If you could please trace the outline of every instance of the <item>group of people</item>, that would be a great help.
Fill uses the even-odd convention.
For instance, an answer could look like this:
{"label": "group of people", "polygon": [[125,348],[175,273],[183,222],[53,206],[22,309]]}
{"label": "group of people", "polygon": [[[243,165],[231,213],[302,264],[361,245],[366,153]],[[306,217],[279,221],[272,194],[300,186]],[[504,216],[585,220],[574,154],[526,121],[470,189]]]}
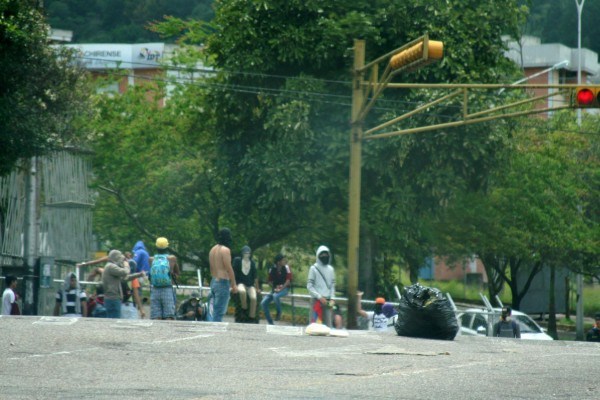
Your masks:
{"label": "group of people", "polygon": [[[249,246],[243,246],[240,256],[232,260],[231,251],[232,238],[230,229],[225,228],[219,231],[217,243],[209,252],[209,262],[211,275],[210,290],[207,303],[202,303],[200,293],[195,292],[176,309],[177,300],[173,286],[177,284],[179,269],[176,257],[169,253],[169,241],[163,237],[156,239],[154,256],[150,256],[143,242],[138,240],[131,252],[123,253],[119,250],[111,250],[106,257],[77,264],[76,268],[96,266],[88,275],[88,281],[100,281],[96,288],[96,293],[89,295],[82,289],[75,273],[68,273],[55,297],[54,315],[77,317],[97,317],[134,319],[146,317],[142,305],[141,287],[148,277],[150,292],[150,319],[204,320],[220,322],[227,311],[230,295],[239,295],[240,307],[247,311],[250,320],[258,321],[257,298],[260,291],[257,269]],[[330,263],[331,255],[329,248],[320,245],[316,254],[316,261],[309,269],[307,288],[311,297],[311,322],[319,322],[331,327],[343,327],[343,320],[341,310],[334,300],[335,288],[335,271]],[[277,254],[268,272],[269,292],[264,293],[260,306],[269,325],[282,318],[282,298],[288,295],[292,285],[292,273],[285,255]],[[381,298],[377,300],[373,313],[361,310],[359,297],[359,318],[365,319],[363,324],[378,330],[388,327],[388,318],[392,317],[395,310]],[[14,314],[16,303],[16,279],[6,277],[7,288],[3,296],[3,313],[10,308]],[[275,304],[276,315],[273,320],[270,309],[271,302]]]}
{"label": "group of people", "polygon": [[[136,319],[145,315],[141,299],[141,291],[142,285],[149,277],[150,287],[150,319],[175,319],[176,314],[175,310],[176,298],[172,284],[176,284],[179,273],[177,258],[169,253],[169,241],[163,237],[158,237],[155,244],[155,256],[150,256],[143,242],[139,240],[133,248],[133,253],[112,249],[107,256],[99,259],[77,264],[77,268],[105,263],[103,267],[95,267],[87,278],[92,281],[100,277],[101,282],[97,287],[96,293],[93,299],[93,314],[83,306],[84,313],[97,317]],[[81,293],[75,286],[77,284],[72,273],[70,291]],[[59,292],[57,296],[57,304],[54,315],[58,315],[59,305],[63,298]],[[65,289],[68,281],[65,280]],[[85,292],[79,296],[85,296]],[[70,295],[75,296],[75,292]],[[89,316],[84,314],[80,316]]]}
{"label": "group of people", "polygon": [[[209,262],[211,274],[210,291],[208,302],[209,317],[208,321],[221,322],[227,310],[231,294],[239,296],[241,308],[247,311],[250,321],[258,322],[257,298],[261,292],[256,265],[252,257],[251,249],[248,245],[242,248],[241,257],[237,257],[232,261],[231,250],[232,240],[231,231],[227,228],[223,228],[219,232],[217,244],[209,251]],[[271,288],[270,292],[264,293],[261,306],[266,319],[269,324],[275,324],[268,308],[273,301],[277,310],[275,320],[280,320],[282,313],[281,299],[288,294],[291,287],[292,277],[291,269],[287,264],[287,258],[282,254],[277,254],[274,259],[274,264],[269,268],[268,277],[268,282]]]}
{"label": "group of people", "polygon": [[[93,281],[99,278],[101,282],[96,288],[96,293],[90,296],[82,289],[75,273],[69,272],[55,295],[56,300],[53,314],[71,317],[98,317],[136,319],[145,317],[141,299],[141,287],[148,277],[150,289],[150,319],[202,320],[220,322],[227,311],[231,294],[239,295],[240,307],[247,312],[250,321],[258,322],[257,299],[261,292],[256,265],[249,246],[243,246],[240,256],[232,260],[231,252],[232,238],[230,229],[224,228],[219,231],[217,243],[209,251],[209,262],[211,275],[210,290],[207,303],[202,303],[200,293],[194,292],[176,310],[177,298],[173,286],[178,284],[179,268],[176,256],[169,253],[169,242],[164,236],[156,239],[154,256],[150,256],[143,242],[138,240],[130,253],[112,249],[106,257],[78,264],[77,268],[101,264],[105,266],[93,268],[87,279]],[[316,261],[309,269],[307,287],[310,297],[310,323],[317,322],[340,330],[343,326],[343,316],[339,305],[335,303],[335,271],[331,263],[331,253],[328,247],[320,246],[316,253]],[[264,294],[260,305],[268,324],[275,324],[269,309],[271,303],[275,303],[276,312],[275,322],[282,318],[282,298],[288,295],[292,285],[292,273],[285,255],[277,254],[268,272],[268,280],[271,290]],[[383,297],[377,297],[373,311],[362,310],[362,292],[358,292],[357,301],[357,328],[384,331],[394,324],[397,312],[391,303],[387,303]],[[2,299],[1,315],[20,315],[17,291],[17,277],[7,275]],[[521,338],[519,324],[512,320],[510,307],[503,307],[499,322],[494,327],[494,337]],[[595,317],[595,323],[586,336],[587,341],[600,342],[600,312]]]}

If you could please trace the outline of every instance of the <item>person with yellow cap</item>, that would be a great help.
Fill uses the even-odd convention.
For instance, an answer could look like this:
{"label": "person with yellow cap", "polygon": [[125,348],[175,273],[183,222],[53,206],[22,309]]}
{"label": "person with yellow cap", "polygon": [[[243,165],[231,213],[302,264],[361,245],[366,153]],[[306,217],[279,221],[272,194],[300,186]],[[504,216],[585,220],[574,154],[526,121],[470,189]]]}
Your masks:
{"label": "person with yellow cap", "polygon": [[175,319],[176,313],[175,298],[172,284],[175,276],[177,265],[177,261],[176,257],[168,253],[169,243],[165,237],[159,237],[156,241],[156,254],[149,258],[150,270],[151,296],[151,306],[150,319]]}

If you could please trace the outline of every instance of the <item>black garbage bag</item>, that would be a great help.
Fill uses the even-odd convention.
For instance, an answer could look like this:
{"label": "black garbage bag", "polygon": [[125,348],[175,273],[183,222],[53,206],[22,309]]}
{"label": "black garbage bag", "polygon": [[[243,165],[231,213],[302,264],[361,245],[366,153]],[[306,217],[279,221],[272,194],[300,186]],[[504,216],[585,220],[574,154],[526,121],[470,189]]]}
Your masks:
{"label": "black garbage bag", "polygon": [[417,283],[406,288],[400,301],[398,309],[398,316],[395,325],[395,329],[398,335],[403,336],[433,339],[450,340],[454,339],[459,329],[456,317],[453,309],[449,301],[438,289],[426,287]]}

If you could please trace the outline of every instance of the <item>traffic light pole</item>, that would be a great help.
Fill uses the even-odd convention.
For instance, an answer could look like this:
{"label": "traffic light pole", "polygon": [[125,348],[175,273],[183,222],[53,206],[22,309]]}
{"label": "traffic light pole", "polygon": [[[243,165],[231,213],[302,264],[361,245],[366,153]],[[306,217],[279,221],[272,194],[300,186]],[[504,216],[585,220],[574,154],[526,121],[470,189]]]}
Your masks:
{"label": "traffic light pole", "polygon": [[[472,84],[390,84],[391,78],[399,72],[418,68],[440,59],[443,55],[443,43],[430,41],[426,35],[365,65],[365,40],[354,40],[353,92],[350,141],[349,194],[348,238],[348,313],[347,328],[354,329],[357,325],[357,295],[359,267],[361,186],[362,141],[460,126],[499,119],[504,119],[571,108],[573,108],[573,97],[579,102],[579,85],[548,85]],[[385,88],[424,89],[453,89],[453,92],[371,129],[364,131],[365,118],[379,96]],[[462,119],[451,122],[373,134],[443,102],[462,95],[463,105]],[[468,102],[469,90],[526,89],[558,89],[558,91],[475,112],[469,112]],[[508,112],[510,108],[526,105],[560,95],[570,97],[565,101],[568,105],[538,109],[521,110]],[[381,79],[378,79],[378,64],[389,60]],[[596,97],[600,92],[600,86],[590,87]],[[371,72],[369,80],[365,81],[364,76],[370,68]],[[431,42],[432,54],[428,55]],[[595,96],[594,104],[598,105],[598,100]]]}
{"label": "traffic light pole", "polygon": [[348,255],[348,312],[347,329],[356,329],[358,272],[360,215],[361,185],[361,179],[363,120],[360,116],[365,96],[362,81],[362,75],[360,71],[364,65],[365,59],[365,40],[354,40],[354,67],[352,113],[350,141],[349,199]]}

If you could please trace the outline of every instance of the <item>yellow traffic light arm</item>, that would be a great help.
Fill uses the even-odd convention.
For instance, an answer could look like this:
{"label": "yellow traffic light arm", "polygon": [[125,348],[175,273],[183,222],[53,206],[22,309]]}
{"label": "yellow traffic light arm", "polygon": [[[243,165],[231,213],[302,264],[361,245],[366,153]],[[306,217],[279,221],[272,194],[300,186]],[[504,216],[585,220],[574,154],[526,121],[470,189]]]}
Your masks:
{"label": "yellow traffic light arm", "polygon": [[364,136],[362,140],[368,140],[377,139],[407,134],[411,134],[431,131],[441,129],[455,127],[490,121],[505,118],[511,118],[529,115],[533,114],[549,112],[573,108],[567,105],[568,106],[563,106],[517,112],[478,118],[451,122],[421,127],[390,132],[374,135]]}
{"label": "yellow traffic light arm", "polygon": [[[354,71],[355,75],[359,78],[370,68],[372,72],[371,78],[373,94],[371,98],[368,97],[368,90],[364,93],[363,104],[360,112],[358,116],[358,120],[362,120],[369,112],[380,95],[386,87],[389,87],[389,83],[394,76],[401,72],[421,67],[441,59],[443,56],[443,43],[439,41],[430,41],[428,35],[426,34],[421,37],[377,59]],[[387,61],[386,67],[381,77],[381,81],[377,79],[379,63]]]}
{"label": "yellow traffic light arm", "polygon": [[[387,87],[398,88],[423,89],[454,89],[456,90],[440,98],[427,103],[397,117],[365,131],[362,139],[367,140],[406,134],[431,131],[444,128],[453,127],[494,120],[555,111],[573,108],[572,100],[573,94],[580,86],[576,85],[552,85],[534,84],[514,85],[492,84],[401,84],[388,84]],[[393,131],[379,134],[375,133],[448,100],[458,97],[461,93],[463,94],[462,115],[462,120],[414,128]],[[554,92],[546,94],[475,112],[469,114],[468,101],[468,91],[476,89],[506,89],[510,90],[519,89],[560,89]],[[541,109],[534,109],[491,115],[491,114],[547,99],[560,95],[569,104]],[[595,90],[596,86],[587,86]]]}

